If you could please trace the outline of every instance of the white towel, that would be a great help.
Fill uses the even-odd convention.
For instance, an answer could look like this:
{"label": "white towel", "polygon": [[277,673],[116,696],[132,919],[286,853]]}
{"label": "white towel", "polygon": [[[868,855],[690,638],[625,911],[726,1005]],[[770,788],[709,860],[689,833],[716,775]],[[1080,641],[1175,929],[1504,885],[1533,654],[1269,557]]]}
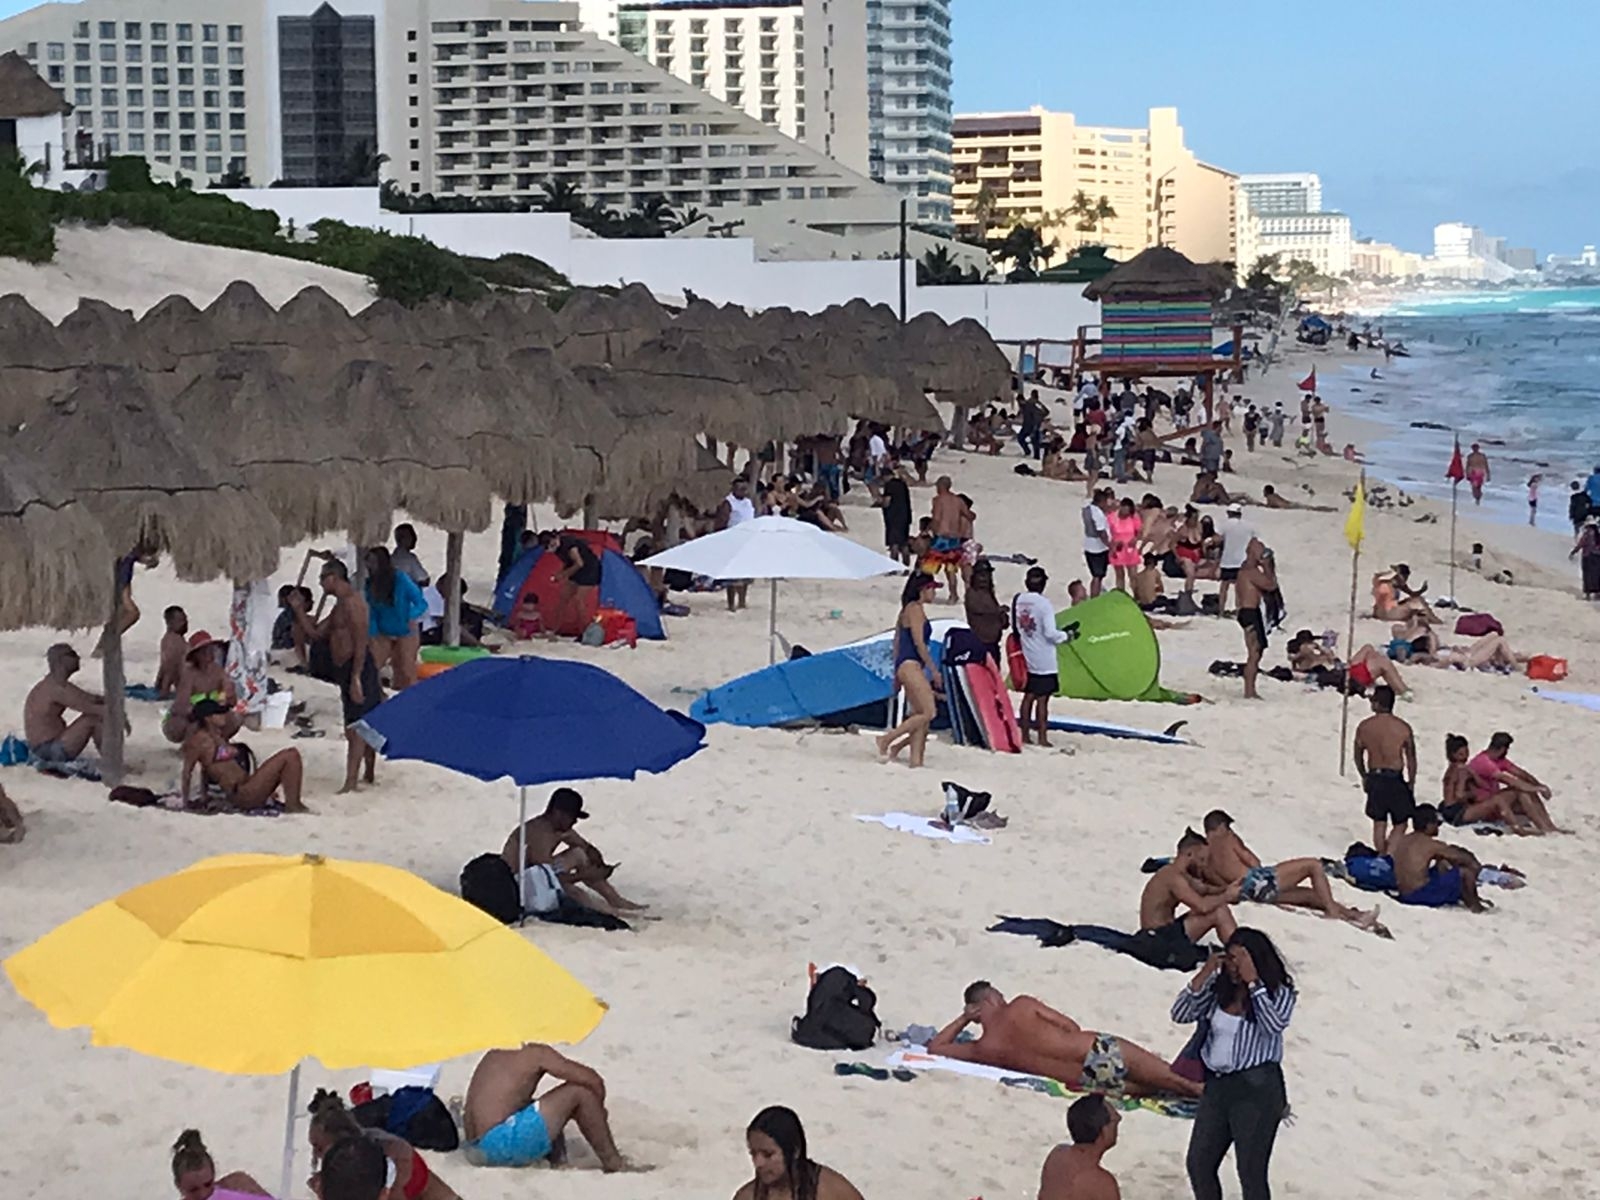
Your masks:
{"label": "white towel", "polygon": [[1024,1072],[1006,1070],[980,1063],[929,1054],[924,1047],[913,1046],[894,1051],[888,1058],[886,1065],[891,1069],[903,1067],[916,1071],[933,1070],[944,1071],[997,1081],[1041,1078]]}
{"label": "white towel", "polygon": [[891,812],[880,815],[857,815],[856,820],[880,824],[894,830],[912,833],[925,838],[944,840],[959,844],[990,844],[990,838],[965,826],[958,825],[953,828],[942,828],[930,818],[902,812]]}

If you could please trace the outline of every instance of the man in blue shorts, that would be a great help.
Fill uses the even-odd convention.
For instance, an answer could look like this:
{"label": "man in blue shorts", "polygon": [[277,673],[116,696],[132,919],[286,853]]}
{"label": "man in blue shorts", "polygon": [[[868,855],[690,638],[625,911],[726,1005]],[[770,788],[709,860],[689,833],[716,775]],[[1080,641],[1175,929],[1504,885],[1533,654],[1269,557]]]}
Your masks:
{"label": "man in blue shorts", "polygon": [[[618,1151],[607,1119],[605,1082],[595,1070],[569,1059],[545,1044],[528,1043],[516,1050],[489,1050],[475,1069],[466,1094],[463,1115],[464,1152],[472,1164],[495,1167],[528,1167],[546,1159],[558,1165],[567,1157],[562,1130],[574,1121],[608,1173],[630,1169],[630,1165]],[[564,1082],[536,1097],[536,1090],[546,1074]]]}
{"label": "man in blue shorts", "polygon": [[1420,805],[1411,816],[1412,831],[1390,841],[1389,852],[1394,864],[1396,885],[1401,904],[1428,907],[1453,907],[1461,904],[1477,914],[1490,906],[1478,896],[1477,882],[1481,864],[1471,852],[1438,840],[1442,819],[1433,805]]}

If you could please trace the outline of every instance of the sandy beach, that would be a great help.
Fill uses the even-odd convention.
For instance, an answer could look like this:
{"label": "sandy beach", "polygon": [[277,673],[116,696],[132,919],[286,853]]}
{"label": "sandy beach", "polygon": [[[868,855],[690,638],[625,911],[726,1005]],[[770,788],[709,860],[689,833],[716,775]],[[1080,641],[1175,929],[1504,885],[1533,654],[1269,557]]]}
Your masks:
{"label": "sandy beach", "polygon": [[[495,1172],[431,1154],[431,1166],[467,1199],[629,1200],[728,1196],[751,1175],[742,1129],[761,1106],[786,1103],[804,1118],[813,1157],[847,1175],[867,1197],[1032,1200],[1045,1152],[1065,1135],[1063,1101],[974,1079],[927,1074],[910,1083],[835,1078],[832,1057],[790,1044],[787,1023],[803,1008],[807,962],[851,962],[871,980],[886,1027],[944,1023],[960,1010],[962,987],[980,976],[1170,1056],[1189,1034],[1166,1014],[1184,979],[1087,946],[1052,949],[983,930],[997,913],[1136,927],[1142,863],[1219,804],[1264,859],[1336,855],[1370,832],[1353,772],[1340,776],[1338,696],[1263,678],[1261,702],[1244,702],[1239,681],[1208,675],[1211,661],[1243,657],[1238,625],[1204,617],[1161,636],[1164,684],[1207,697],[1196,707],[1056,702],[1055,710],[1158,729],[1183,718],[1193,745],[1173,747],[1062,735],[1058,749],[1005,756],[933,742],[924,771],[879,765],[865,736],[712,728],[707,750],[664,776],[589,785],[586,835],[621,865],[616,883],[661,918],[619,935],[530,924],[529,935],[611,1006],[599,1030],[573,1053],[605,1074],[620,1148],[656,1169],[644,1176],[602,1177],[585,1149],[572,1171]],[[1285,952],[1301,994],[1284,1061],[1295,1120],[1280,1136],[1273,1172],[1281,1194],[1315,1200],[1417,1191],[1569,1199],[1600,1194],[1588,1153],[1600,1082],[1588,1053],[1600,1045],[1587,948],[1600,939],[1590,851],[1600,827],[1589,784],[1600,762],[1590,712],[1531,696],[1527,679],[1405,667],[1417,699],[1401,708],[1420,744],[1419,799],[1436,799],[1447,731],[1482,745],[1497,728],[1516,734],[1516,758],[1555,788],[1554,813],[1579,836],[1525,840],[1451,834],[1486,861],[1516,864],[1531,881],[1485,916],[1384,906],[1393,941],[1279,908],[1240,907],[1240,921],[1267,930]],[[327,739],[246,734],[259,754],[293,743],[307,757],[309,818],[204,817],[108,805],[103,788],[8,768],[0,778],[29,821],[26,842],[0,849],[1,954],[126,888],[219,852],[310,852],[394,862],[453,892],[463,863],[501,843],[516,817],[513,792],[414,764],[381,765],[378,788],[337,798],[343,751],[332,689],[296,681]],[[220,1168],[277,1178],[284,1080],[224,1077],[89,1045],[83,1035],[55,1030],[9,988],[0,989],[0,1060],[14,1150],[0,1162],[4,1195],[170,1196],[166,1149],[184,1126],[200,1126]],[[1277,557],[1292,629],[1344,630],[1351,577],[1342,498],[1358,470],[1344,461],[1295,459],[1290,448],[1247,453],[1235,418],[1232,488],[1336,506],[1337,514],[1248,510]],[[1595,612],[1579,600],[1560,536],[1463,518],[1459,544],[1480,540],[1517,574],[1513,588],[1461,571],[1456,596],[1499,616],[1517,650],[1568,658],[1571,690],[1600,691]],[[976,500],[979,539],[991,550],[1039,557],[1057,605],[1082,569],[1079,485],[1017,477],[1015,445],[999,458],[943,451],[934,464]],[[717,595],[697,595],[663,642],[625,650],[538,649],[598,662],[668,707],[765,662],[766,598],[735,616]],[[890,626],[901,582],[783,585],[779,626],[788,639],[819,650]],[[1358,577],[1363,602],[1373,570],[1404,560],[1437,596],[1448,589],[1448,505],[1371,511]],[[1128,1197],[1185,1197],[1186,1122],[1135,1111],[1107,1161]],[[990,791],[1010,823],[988,846],[947,845],[855,822],[854,814],[937,810],[943,779]],[[134,582],[144,618],[129,637],[129,679],[153,678],[162,606],[181,602],[194,629],[226,627],[227,585],[182,586],[162,567]],[[21,729],[21,700],[55,634],[32,630],[0,636],[0,688],[12,701],[0,730]],[[179,757],[158,735],[156,705],[132,705],[131,775],[158,790],[177,778]],[[1297,409],[1296,383],[1313,361],[1330,374],[1341,355],[1292,347],[1268,375],[1235,393]],[[480,603],[492,588],[497,539],[468,538],[464,575]],[[881,521],[858,487],[846,502],[852,537],[878,547]],[[1194,473],[1161,466],[1151,491],[1181,504]],[[464,1092],[472,1060],[444,1063],[442,1095]],[[307,1082],[346,1089],[363,1075],[311,1066]],[[424,529],[419,554],[438,572],[444,535]],[[1336,412],[1331,441],[1364,440],[1358,421]],[[1388,625],[1362,618],[1356,640],[1385,644]],[[1021,586],[1021,567],[998,567],[1002,600]],[[286,551],[275,583],[292,579],[304,547]],[[1265,664],[1281,664],[1286,635],[1276,635]],[[932,489],[912,493],[920,516]]]}

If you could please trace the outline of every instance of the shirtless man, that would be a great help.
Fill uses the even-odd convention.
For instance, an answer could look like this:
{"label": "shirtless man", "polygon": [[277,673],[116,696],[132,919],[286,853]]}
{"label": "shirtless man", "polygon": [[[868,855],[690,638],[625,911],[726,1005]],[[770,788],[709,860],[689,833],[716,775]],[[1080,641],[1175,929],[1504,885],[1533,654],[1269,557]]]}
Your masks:
{"label": "shirtless man", "polygon": [[[649,907],[624,898],[609,882],[616,866],[606,864],[601,853],[575,831],[575,822],[587,818],[581,795],[572,788],[560,787],[552,794],[543,814],[529,820],[525,825],[526,856],[519,869],[518,858],[519,832],[514,829],[504,844],[502,856],[516,875],[523,869],[546,867],[553,870],[561,891],[584,906],[615,915],[625,912],[636,913]],[[540,895],[540,889],[535,885],[528,890],[534,895]],[[599,896],[598,900],[589,895],[590,889]],[[552,907],[558,897],[551,896]]]}
{"label": "shirtless man", "polygon": [[[1122,1038],[1081,1028],[1075,1021],[1028,995],[1009,1002],[987,981],[977,981],[965,990],[963,1012],[928,1042],[928,1053],[1035,1075],[1096,1092],[1132,1095],[1167,1094],[1198,1098],[1203,1086],[1177,1075],[1161,1058]],[[956,1037],[971,1024],[982,1026],[978,1040],[960,1043]]]}
{"label": "shirtless man", "polygon": [[345,563],[329,555],[320,572],[320,586],[336,603],[319,623],[307,612],[304,597],[298,591],[287,598],[298,625],[308,642],[325,641],[332,668],[331,679],[340,689],[347,748],[346,778],[339,794],[354,793],[364,766],[364,783],[375,784],[375,750],[352,728],[384,699],[378,670],[368,650],[369,612],[364,597],[351,584]]}
{"label": "shirtless man", "polygon": [[1373,823],[1373,847],[1380,856],[1389,853],[1391,841],[1402,836],[1415,808],[1414,789],[1417,767],[1417,755],[1413,730],[1407,722],[1393,714],[1396,693],[1388,685],[1373,687],[1370,703],[1373,714],[1358,724],[1354,737],[1354,762],[1366,794],[1366,814]]}
{"label": "shirtless man", "polygon": [[936,482],[936,493],[931,502],[931,512],[933,540],[931,550],[945,556],[944,569],[949,587],[947,603],[958,603],[960,589],[958,583],[961,565],[957,555],[970,534],[972,517],[971,511],[962,497],[952,491],[952,479],[948,476],[941,476]]}
{"label": "shirtless man", "polygon": [[1490,907],[1478,896],[1477,882],[1481,864],[1469,851],[1438,840],[1441,822],[1438,811],[1430,804],[1416,807],[1412,819],[1412,831],[1395,837],[1391,851],[1400,903],[1428,907],[1452,907],[1461,904],[1477,914]]}
{"label": "shirtless man", "polygon": [[1481,504],[1484,484],[1491,479],[1489,461],[1478,443],[1472,443],[1465,464],[1465,472],[1475,504]]}
{"label": "shirtless man", "polygon": [[1221,887],[1239,884],[1242,899],[1260,903],[1311,908],[1364,929],[1373,929],[1377,926],[1378,909],[1367,912],[1345,906],[1334,900],[1325,868],[1317,858],[1297,858],[1271,866],[1263,865],[1234,830],[1231,816],[1219,808],[1207,814],[1203,822],[1208,851],[1202,873],[1208,883]]}
{"label": "shirtless man", "polygon": [[154,687],[160,699],[170,699],[176,694],[178,681],[187,652],[186,638],[188,633],[188,622],[186,612],[180,606],[169,606],[163,613],[165,628],[159,643],[159,662]]}
{"label": "shirtless man", "polygon": [[[1238,927],[1229,905],[1240,898],[1241,890],[1238,884],[1221,887],[1207,883],[1204,877],[1209,851],[1205,838],[1187,829],[1179,842],[1174,860],[1154,873],[1144,888],[1140,903],[1140,936],[1178,951],[1187,952],[1209,932],[1214,932],[1225,943]],[[1189,910],[1179,917],[1176,908],[1181,904]]]}
{"label": "shirtless man", "polygon": [[1263,496],[1262,503],[1266,508],[1278,510],[1291,510],[1325,512],[1331,512],[1335,511],[1334,507],[1303,504],[1286,498],[1276,491],[1273,485],[1269,484],[1263,487]]}
{"label": "shirtless man", "polygon": [[1483,790],[1475,773],[1469,768],[1470,748],[1468,740],[1460,735],[1450,734],[1445,737],[1445,749],[1448,765],[1442,780],[1442,797],[1439,809],[1441,815],[1449,824],[1458,826],[1487,821],[1501,823],[1518,836],[1550,832],[1535,823],[1525,823],[1513,802],[1517,794],[1508,788]]}
{"label": "shirtless man", "polygon": [[1037,1200],[1121,1200],[1116,1178],[1101,1165],[1104,1157],[1117,1143],[1120,1113],[1097,1091],[1077,1099],[1067,1110],[1066,1121],[1071,1143],[1058,1145],[1048,1154],[1042,1169]]}
{"label": "shirtless man", "polygon": [[[64,763],[78,758],[92,741],[97,750],[101,747],[105,710],[104,697],[84,691],[69,681],[80,668],[81,662],[74,647],[60,642],[46,651],[48,674],[29,691],[24,703],[24,734],[32,758],[48,763]],[[69,709],[81,714],[68,724],[64,715]]]}
{"label": "shirtless man", "polygon": [[1252,537],[1235,583],[1238,603],[1237,620],[1243,631],[1246,655],[1243,671],[1244,695],[1245,699],[1260,699],[1256,687],[1261,659],[1267,646],[1267,631],[1261,612],[1263,593],[1277,590],[1278,586],[1274,568],[1260,540]]}
{"label": "shirtless man", "polygon": [[[478,1064],[469,1083],[463,1110],[463,1152],[473,1165],[496,1167],[528,1167],[546,1159],[559,1166],[566,1158],[563,1129],[574,1121],[608,1173],[628,1170],[630,1165],[617,1150],[608,1119],[605,1082],[598,1073],[543,1044],[528,1043],[516,1050],[489,1050]],[[535,1093],[546,1074],[563,1082],[537,1098]]]}

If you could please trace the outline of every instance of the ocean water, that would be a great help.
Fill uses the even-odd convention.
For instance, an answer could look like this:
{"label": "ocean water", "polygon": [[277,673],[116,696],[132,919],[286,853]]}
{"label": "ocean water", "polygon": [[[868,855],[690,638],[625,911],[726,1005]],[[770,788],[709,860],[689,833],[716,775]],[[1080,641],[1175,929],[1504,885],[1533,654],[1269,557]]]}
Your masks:
{"label": "ocean water", "polygon": [[[1476,440],[1490,457],[1492,481],[1485,491],[1484,516],[1526,522],[1527,482],[1534,473],[1542,474],[1538,526],[1566,531],[1566,507],[1570,481],[1584,478],[1600,460],[1600,288],[1509,291],[1434,298],[1403,304],[1372,320],[1390,342],[1403,341],[1412,356],[1384,363],[1381,351],[1364,351],[1361,361],[1318,383],[1327,402],[1389,426],[1390,434],[1364,450],[1375,474],[1415,493],[1438,496],[1450,493],[1445,475],[1455,430],[1465,451]],[[1336,445],[1340,442],[1336,423],[1329,432]],[[1446,428],[1416,428],[1416,421]]]}

